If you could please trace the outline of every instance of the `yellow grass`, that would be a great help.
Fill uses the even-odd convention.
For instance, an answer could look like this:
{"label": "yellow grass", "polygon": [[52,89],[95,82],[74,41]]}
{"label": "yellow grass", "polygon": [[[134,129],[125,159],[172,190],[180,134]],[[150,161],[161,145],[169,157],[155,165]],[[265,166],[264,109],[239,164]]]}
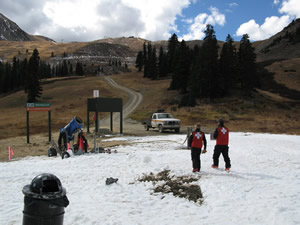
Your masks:
{"label": "yellow grass", "polygon": [[[73,79],[68,79],[59,81],[55,80],[51,83],[43,85],[42,84],[43,90],[42,98],[38,100],[41,102],[47,102],[51,103],[51,111],[52,127],[54,131],[64,126],[76,115],[80,117],[85,121],[87,117],[87,98],[93,98],[93,90],[99,90],[101,97],[121,97],[126,99],[127,95],[110,87],[99,77],[73,77]],[[19,91],[1,98],[0,99],[1,110],[0,115],[0,129],[2,130],[0,139],[22,135],[26,135],[26,111],[25,107],[26,101],[26,95],[23,91]],[[47,132],[48,120],[48,112],[30,112],[30,133],[35,134],[41,132]]]}
{"label": "yellow grass", "polygon": [[[25,58],[29,58],[32,54],[34,49],[38,49],[41,60],[46,60],[50,58],[51,57],[51,53],[53,52],[55,56],[60,55],[61,57],[65,51],[66,55],[74,52],[80,48],[89,44],[88,42],[82,42],[60,43],[56,43],[45,41],[28,41],[24,42],[4,41],[0,41],[0,56],[4,59],[6,59],[10,61],[15,56]],[[28,49],[28,54],[27,52]]]}
{"label": "yellow grass", "polygon": [[296,58],[294,59],[286,60],[278,62],[276,62],[267,67],[268,70],[275,73],[275,80],[279,83],[283,84],[287,87],[295,90],[300,91],[300,58]]}
{"label": "yellow grass", "polygon": [[298,119],[300,112],[300,108],[299,104],[293,103],[287,103],[284,101],[275,102],[257,92],[252,99],[241,99],[237,97],[229,97],[208,103],[204,101],[199,101],[197,107],[190,107],[178,108],[178,102],[179,100],[177,91],[167,91],[171,81],[170,79],[154,81],[143,78],[143,73],[133,72],[125,74],[112,76],[115,80],[124,85],[138,91],[144,95],[144,100],[140,107],[130,117],[137,120],[143,119],[150,117],[151,113],[159,109],[163,109],[172,113],[173,115],[181,120],[184,126],[192,126],[197,122],[201,123],[205,131],[210,132],[214,130],[216,126],[216,120],[221,117],[225,119],[227,125],[234,131],[259,132],[279,133],[300,134],[300,123]]}
{"label": "yellow grass", "polygon": [[[177,118],[182,119],[183,131],[186,126],[193,126],[196,122],[200,122],[204,131],[208,133],[212,132],[216,126],[216,119],[223,117],[227,125],[231,131],[255,132],[282,133],[300,135],[300,124],[299,120],[300,110],[299,104],[279,101],[275,102],[257,93],[250,99],[230,97],[214,101],[209,104],[205,101],[199,101],[197,106],[193,108],[188,107],[184,108],[178,108],[177,104],[179,99],[177,91],[167,91],[170,84],[170,79],[153,81],[142,77],[144,73],[132,72],[118,75],[113,75],[113,79],[122,85],[133,89],[143,94],[144,98],[143,103],[134,112],[131,116],[132,119],[139,120],[149,117],[154,110],[161,109],[170,112]],[[48,139],[48,116],[46,112],[30,112],[30,140],[31,144],[26,144],[26,112],[25,108],[26,98],[24,91],[19,91],[15,93],[0,97],[0,127],[1,131],[0,142],[0,160],[7,160],[7,151],[8,145],[13,145],[15,152],[15,157],[23,157],[27,155],[46,155],[49,146]],[[51,82],[43,85],[43,95],[39,102],[50,102],[52,113],[52,136],[57,140],[59,128],[65,126],[71,119],[75,115],[79,116],[86,122],[86,108],[87,98],[91,97],[94,89],[100,90],[100,97],[122,97],[126,103],[127,94],[114,89],[109,86],[99,77],[74,77],[71,79],[59,80],[55,79]],[[137,124],[129,133],[141,135],[141,124]],[[91,147],[93,146],[93,139],[92,135],[88,135],[88,139]]]}

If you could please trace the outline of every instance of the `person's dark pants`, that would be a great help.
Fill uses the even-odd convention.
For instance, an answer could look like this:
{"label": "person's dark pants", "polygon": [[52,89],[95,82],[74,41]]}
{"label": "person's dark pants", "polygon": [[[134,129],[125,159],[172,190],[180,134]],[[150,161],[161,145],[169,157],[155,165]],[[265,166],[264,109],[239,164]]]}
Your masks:
{"label": "person's dark pants", "polygon": [[[66,151],[67,147],[67,142],[68,144],[66,132],[62,132],[59,134],[58,145],[61,150],[65,149]],[[63,142],[63,147],[62,144],[62,140]]]}
{"label": "person's dark pants", "polygon": [[214,164],[213,162],[214,167],[219,165],[219,158],[220,154],[222,154],[225,162],[225,167],[227,168],[231,168],[231,166],[230,159],[228,154],[229,150],[229,147],[226,145],[216,145],[214,150],[213,159]]}
{"label": "person's dark pants", "polygon": [[201,166],[201,162],[200,158],[201,150],[200,148],[191,148],[191,155],[193,167],[193,169],[198,169],[200,172]]}

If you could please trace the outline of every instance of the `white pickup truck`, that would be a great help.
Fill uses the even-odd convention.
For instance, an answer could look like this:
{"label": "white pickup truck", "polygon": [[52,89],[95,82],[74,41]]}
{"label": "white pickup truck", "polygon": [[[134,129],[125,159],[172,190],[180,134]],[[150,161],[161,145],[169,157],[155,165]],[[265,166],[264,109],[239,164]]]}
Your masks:
{"label": "white pickup truck", "polygon": [[175,119],[170,113],[162,112],[158,112],[160,113],[153,113],[150,120],[145,120],[143,124],[144,124],[145,128],[147,131],[151,128],[158,128],[159,132],[161,133],[165,130],[170,129],[168,130],[173,130],[177,133],[181,132],[180,131],[181,122],[179,119]]}

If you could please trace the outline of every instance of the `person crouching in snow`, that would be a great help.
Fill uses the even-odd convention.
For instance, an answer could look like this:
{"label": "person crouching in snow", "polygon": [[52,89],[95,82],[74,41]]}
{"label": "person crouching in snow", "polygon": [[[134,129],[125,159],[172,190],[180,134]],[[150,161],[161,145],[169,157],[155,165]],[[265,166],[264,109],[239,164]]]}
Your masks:
{"label": "person crouching in snow", "polygon": [[192,133],[189,138],[188,143],[189,148],[191,148],[191,156],[193,168],[193,172],[199,172],[201,168],[201,161],[200,159],[201,149],[204,144],[204,149],[202,152],[203,154],[206,153],[206,149],[207,143],[205,136],[205,135],[201,130],[200,132],[200,127],[201,127],[200,123],[197,123],[195,126],[196,129]]}
{"label": "person crouching in snow", "polygon": [[83,130],[81,127],[79,134],[78,132],[77,145],[78,150],[82,149],[81,150],[82,152],[87,153],[88,146],[89,148],[88,142],[83,132]]}
{"label": "person crouching in snow", "polygon": [[216,122],[218,122],[218,126],[215,131],[213,135],[214,139],[216,139],[216,144],[214,150],[213,159],[213,163],[212,168],[218,168],[219,162],[219,157],[221,153],[222,153],[225,163],[225,170],[228,171],[230,170],[231,166],[229,155],[229,149],[228,145],[229,141],[229,130],[228,128],[224,126],[224,120],[222,119],[220,119]]}

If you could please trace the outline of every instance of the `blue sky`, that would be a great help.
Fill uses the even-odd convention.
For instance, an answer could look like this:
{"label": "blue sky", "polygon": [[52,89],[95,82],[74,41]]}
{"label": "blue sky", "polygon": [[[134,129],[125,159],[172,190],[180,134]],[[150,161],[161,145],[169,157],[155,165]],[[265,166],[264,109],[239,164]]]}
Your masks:
{"label": "blue sky", "polygon": [[[218,9],[219,13],[224,15],[225,19],[225,24],[215,24],[214,26],[216,33],[218,39],[224,41],[229,33],[233,37],[238,40],[241,36],[235,36],[236,32],[240,26],[242,24],[254,19],[258,25],[262,25],[267,17],[275,16],[279,17],[282,16],[279,12],[279,4],[275,5],[273,0],[241,0],[237,1],[225,0],[201,0],[203,1],[198,1],[190,7],[183,10],[182,13],[185,18],[193,19],[195,17],[200,13],[204,13],[211,14],[210,8],[213,7]],[[177,23],[180,31],[177,35],[182,36],[188,32],[189,27],[187,23],[181,20],[183,19],[178,16]]]}
{"label": "blue sky", "polygon": [[91,41],[108,37],[125,37],[132,36],[144,38],[151,41],[166,40],[175,32],[180,39],[188,40],[203,39],[207,23],[213,25],[216,32],[217,39],[224,41],[228,33],[238,42],[246,32],[252,41],[266,39],[280,31],[294,19],[300,18],[300,0],[8,0],[0,0],[0,12],[19,25],[22,29],[31,34],[37,34],[49,37],[59,42],[82,41]]}

